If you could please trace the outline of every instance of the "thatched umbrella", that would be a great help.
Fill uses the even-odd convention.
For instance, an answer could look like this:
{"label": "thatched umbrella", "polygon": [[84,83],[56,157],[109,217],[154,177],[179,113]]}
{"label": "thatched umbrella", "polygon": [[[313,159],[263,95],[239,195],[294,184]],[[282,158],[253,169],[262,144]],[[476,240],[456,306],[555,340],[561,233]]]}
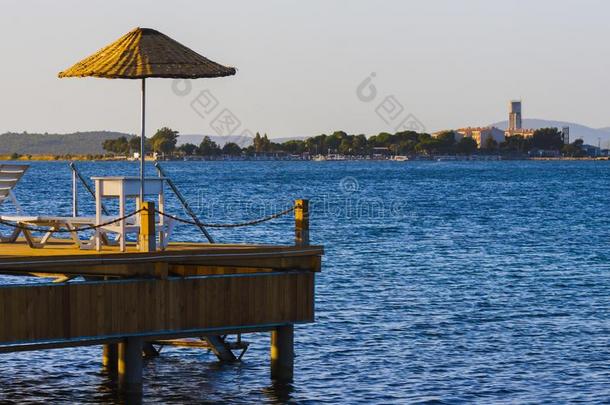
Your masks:
{"label": "thatched umbrella", "polygon": [[70,68],[59,73],[59,78],[70,77],[96,77],[114,79],[142,79],[142,98],[140,168],[141,188],[140,193],[141,201],[144,201],[145,129],[145,78],[177,78],[188,79],[222,77],[233,75],[237,72],[234,67],[225,67],[206,58],[154,29],[144,28],[136,28],[114,42],[76,64]]}

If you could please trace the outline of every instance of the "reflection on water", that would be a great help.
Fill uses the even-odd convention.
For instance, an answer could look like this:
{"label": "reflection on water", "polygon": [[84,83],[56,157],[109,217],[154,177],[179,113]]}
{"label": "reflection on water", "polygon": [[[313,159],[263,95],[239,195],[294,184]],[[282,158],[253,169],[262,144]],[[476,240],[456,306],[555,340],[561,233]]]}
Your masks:
{"label": "reflection on water", "polygon": [[273,381],[271,385],[263,389],[263,392],[268,399],[270,403],[279,403],[279,404],[288,402],[293,399],[292,394],[294,392],[294,388],[293,384],[284,383]]}

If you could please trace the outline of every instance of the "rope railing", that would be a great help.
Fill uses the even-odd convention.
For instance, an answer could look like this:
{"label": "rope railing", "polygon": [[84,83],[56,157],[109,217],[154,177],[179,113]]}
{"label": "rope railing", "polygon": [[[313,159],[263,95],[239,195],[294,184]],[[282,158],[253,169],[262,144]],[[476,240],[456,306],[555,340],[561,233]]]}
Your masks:
{"label": "rope railing", "polygon": [[24,225],[19,224],[4,220],[0,218],[0,224],[8,226],[14,228],[26,231],[35,232],[41,232],[54,234],[57,233],[66,233],[87,231],[94,230],[110,225],[123,221],[140,213],[144,209],[140,209],[126,215],[101,224],[81,227],[73,229],[53,229],[53,227],[48,228],[36,227]]}
{"label": "rope railing", "polygon": [[[295,210],[295,207],[290,207],[290,208],[268,216],[261,218],[241,223],[223,224],[208,223],[200,222],[203,226],[211,228],[234,228],[238,227],[251,226],[266,222],[275,219],[292,212]],[[160,215],[169,218],[178,222],[197,226],[198,224],[194,221],[178,217],[156,210],[155,211]]]}
{"label": "rope railing", "polygon": [[[65,233],[89,231],[94,230],[123,221],[138,214],[144,210],[143,208],[126,215],[97,225],[86,226],[70,229],[54,229],[52,226],[48,228],[29,226],[11,222],[0,218],[0,224],[25,231],[51,233],[51,234],[60,233]],[[218,224],[220,223],[206,223],[200,222],[203,226],[211,228],[233,228],[257,225],[281,217],[294,211],[296,207],[291,207],[287,209],[265,217],[240,223]],[[181,223],[198,226],[197,222],[179,217],[157,210],[154,211],[158,214]]]}

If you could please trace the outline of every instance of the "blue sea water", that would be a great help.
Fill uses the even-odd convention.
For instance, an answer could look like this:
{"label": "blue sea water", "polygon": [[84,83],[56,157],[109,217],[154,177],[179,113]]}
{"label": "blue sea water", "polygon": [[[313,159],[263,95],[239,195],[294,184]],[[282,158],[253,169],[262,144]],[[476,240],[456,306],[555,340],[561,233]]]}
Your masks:
{"label": "blue sea water", "polygon": [[[145,403],[447,403],[608,403],[610,399],[610,168],[609,162],[176,162],[164,167],[207,222],[235,222],[263,216],[285,208],[296,198],[310,198],[312,206],[312,243],[326,246],[323,268],[316,281],[316,323],[296,326],[295,382],[289,387],[274,386],[269,379],[269,334],[247,336],[253,344],[241,364],[219,364],[212,354],[196,350],[166,348],[160,357],[145,363]],[[101,366],[99,346],[48,351],[0,355],[0,402],[105,403],[122,402]],[[16,192],[26,211],[71,214],[70,172],[65,162],[33,163]],[[211,231],[219,242],[291,243],[294,235],[291,216],[253,227]],[[137,174],[135,163],[80,163],[85,176]],[[199,231],[185,225],[177,228],[176,239],[202,241]],[[92,213],[94,203],[82,192],[82,211]],[[176,200],[170,196],[170,210],[184,216]],[[16,279],[4,276],[0,282],[11,283]]]}

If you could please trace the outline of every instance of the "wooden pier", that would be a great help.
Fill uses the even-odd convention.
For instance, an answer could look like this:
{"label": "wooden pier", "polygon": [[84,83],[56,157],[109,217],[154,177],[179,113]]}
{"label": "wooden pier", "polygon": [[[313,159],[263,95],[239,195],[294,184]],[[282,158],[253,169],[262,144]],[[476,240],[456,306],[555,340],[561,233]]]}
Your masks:
{"label": "wooden pier", "polygon": [[293,344],[294,324],[314,322],[314,291],[315,273],[320,271],[323,247],[309,245],[309,231],[306,201],[299,201],[295,214],[295,244],[290,246],[171,243],[165,251],[140,252],[134,244],[128,244],[125,252],[120,252],[119,247],[105,247],[102,251],[80,250],[70,241],[51,240],[43,249],[32,249],[23,241],[0,243],[0,273],[23,276],[48,277],[51,281],[12,285],[0,285],[0,352],[12,352],[92,345],[105,345],[100,361],[111,371],[116,371],[121,387],[128,392],[142,392],[142,361],[144,353],[155,354],[154,343],[170,344],[173,339],[196,338],[204,342],[222,360],[231,361],[236,359],[232,351],[234,347],[224,340],[225,335],[267,331],[272,333],[270,353],[272,378],[288,382],[293,376]]}

